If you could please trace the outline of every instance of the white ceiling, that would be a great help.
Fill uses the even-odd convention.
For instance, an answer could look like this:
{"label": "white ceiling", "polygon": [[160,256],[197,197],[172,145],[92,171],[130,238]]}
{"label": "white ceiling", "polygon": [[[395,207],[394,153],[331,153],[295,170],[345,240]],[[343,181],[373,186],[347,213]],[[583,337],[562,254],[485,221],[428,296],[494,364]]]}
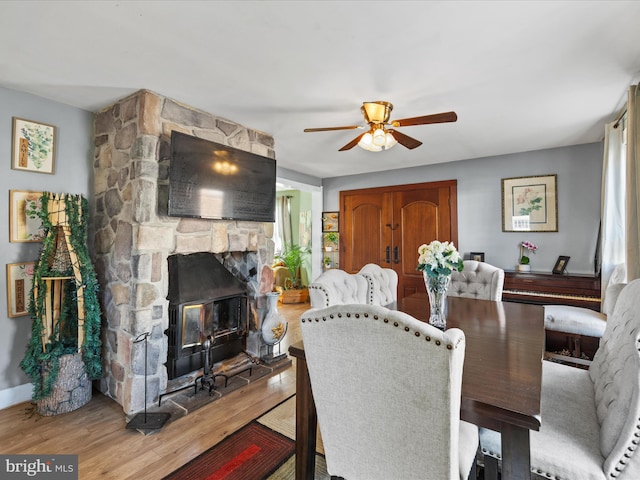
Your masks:
{"label": "white ceiling", "polygon": [[[268,1],[119,1],[0,1],[0,86],[23,91],[94,112],[143,87],[213,114],[273,135],[278,165],[322,178],[601,141],[604,123],[613,120],[626,101],[627,86],[640,80],[640,1]],[[386,152],[370,153],[357,147],[344,153],[337,150],[362,132],[358,130],[303,134],[304,128],[363,124],[362,101],[388,100],[395,105],[391,118],[404,118],[454,110],[459,115],[456,123],[404,127],[400,130],[424,143],[413,151],[398,145]]]}

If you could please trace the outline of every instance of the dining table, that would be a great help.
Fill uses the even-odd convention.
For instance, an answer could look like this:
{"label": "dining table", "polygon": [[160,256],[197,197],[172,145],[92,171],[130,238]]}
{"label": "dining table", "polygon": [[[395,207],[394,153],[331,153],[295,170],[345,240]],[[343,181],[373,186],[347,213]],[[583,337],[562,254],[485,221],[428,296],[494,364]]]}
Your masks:
{"label": "dining table", "polygon": [[[543,359],[545,340],[543,309],[541,305],[449,296],[447,300],[446,328],[459,328],[464,332],[466,341],[465,360],[463,370],[460,418],[475,425],[500,432],[502,441],[502,480],[530,480],[530,430],[538,431],[541,424],[540,407]],[[303,345],[301,341],[289,346],[289,354],[296,359],[296,414],[295,479],[300,480],[314,479],[317,424],[317,417]],[[418,292],[399,299],[394,307],[419,320],[428,322],[430,311],[428,294]]]}

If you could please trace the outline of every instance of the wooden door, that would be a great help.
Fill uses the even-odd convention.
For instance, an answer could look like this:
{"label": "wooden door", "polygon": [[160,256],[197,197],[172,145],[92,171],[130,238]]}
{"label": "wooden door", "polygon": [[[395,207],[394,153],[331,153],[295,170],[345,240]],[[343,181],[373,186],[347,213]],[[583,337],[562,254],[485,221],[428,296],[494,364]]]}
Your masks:
{"label": "wooden door", "polygon": [[452,241],[457,244],[457,209],[456,180],[347,191],[340,193],[341,227],[343,268],[350,273],[355,273],[367,263],[375,263],[387,268],[393,268],[398,274],[398,297],[402,298],[418,291],[425,291],[422,273],[416,270],[419,245],[437,239],[441,241]]}

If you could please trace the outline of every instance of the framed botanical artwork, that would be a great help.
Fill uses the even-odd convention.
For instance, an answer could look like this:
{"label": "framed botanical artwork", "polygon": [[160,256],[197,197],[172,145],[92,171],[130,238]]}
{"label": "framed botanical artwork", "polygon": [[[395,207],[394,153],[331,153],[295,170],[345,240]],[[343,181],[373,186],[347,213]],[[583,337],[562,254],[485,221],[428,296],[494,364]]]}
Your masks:
{"label": "framed botanical artwork", "polygon": [[534,232],[558,232],[557,195],[557,175],[551,175],[509,178],[502,179],[502,232],[519,232],[523,231]]}
{"label": "framed botanical artwork", "polygon": [[553,268],[552,272],[555,274],[562,274],[564,273],[570,258],[569,256],[559,256]]}
{"label": "framed botanical artwork", "polygon": [[484,252],[470,252],[470,259],[476,261],[480,262],[484,262]]}
{"label": "framed botanical artwork", "polygon": [[8,317],[14,317],[28,315],[29,297],[33,281],[34,270],[35,262],[25,262],[19,263],[7,264],[6,268],[7,280],[7,295]]}
{"label": "framed botanical artwork", "polygon": [[56,128],[55,126],[29,120],[13,117],[12,150],[12,169],[19,170],[50,174],[54,173],[55,150],[56,144]]}
{"label": "framed botanical artwork", "polygon": [[323,232],[333,232],[339,230],[339,212],[322,212],[322,228]]}
{"label": "framed botanical artwork", "polygon": [[10,210],[9,214],[10,222],[9,228],[10,238],[10,242],[39,242],[43,240],[44,233],[39,215],[41,208],[41,197],[44,192],[15,190],[10,190],[9,206]]}

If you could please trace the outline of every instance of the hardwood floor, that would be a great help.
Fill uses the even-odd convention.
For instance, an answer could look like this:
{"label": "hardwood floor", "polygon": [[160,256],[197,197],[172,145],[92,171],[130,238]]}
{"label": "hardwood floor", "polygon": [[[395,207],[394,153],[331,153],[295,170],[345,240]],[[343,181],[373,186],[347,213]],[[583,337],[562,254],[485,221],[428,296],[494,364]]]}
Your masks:
{"label": "hardwood floor", "polygon": [[[39,417],[28,402],[0,410],[0,453],[5,454],[77,454],[79,458],[79,476],[81,480],[114,479],[158,480],[222,440],[229,435],[295,393],[295,359],[292,366],[268,379],[256,382],[229,394],[216,401],[166,425],[156,433],[145,436],[135,430],[127,430],[124,412],[119,404],[98,392],[94,392],[92,400],[85,406],[73,412],[53,417]],[[289,321],[288,333],[282,343],[282,351],[286,352],[290,344],[298,341],[301,337],[298,319],[301,313],[311,307],[307,304],[279,305],[279,310]]]}

